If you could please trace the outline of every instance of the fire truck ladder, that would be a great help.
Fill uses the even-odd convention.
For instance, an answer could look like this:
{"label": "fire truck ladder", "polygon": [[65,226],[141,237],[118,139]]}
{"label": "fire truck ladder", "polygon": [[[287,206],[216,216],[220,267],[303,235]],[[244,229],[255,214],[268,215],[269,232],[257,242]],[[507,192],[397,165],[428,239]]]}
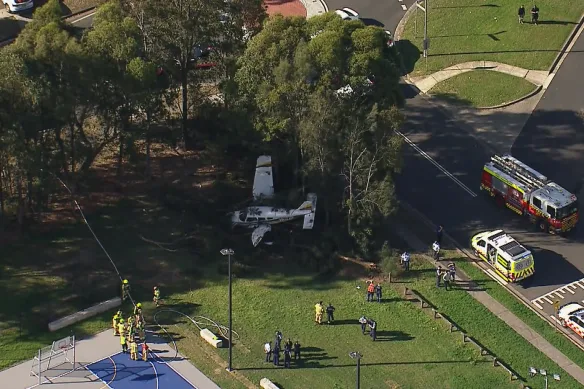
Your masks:
{"label": "fire truck ladder", "polygon": [[542,180],[524,167],[516,159],[506,155],[502,157],[495,155],[491,159],[495,166],[516,179],[526,186],[531,190],[543,187],[548,183],[547,178]]}

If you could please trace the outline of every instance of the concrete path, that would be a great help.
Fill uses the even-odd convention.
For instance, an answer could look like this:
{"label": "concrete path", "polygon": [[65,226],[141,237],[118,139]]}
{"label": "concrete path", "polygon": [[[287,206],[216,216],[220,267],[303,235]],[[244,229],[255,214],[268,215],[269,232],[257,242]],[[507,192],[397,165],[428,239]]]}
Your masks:
{"label": "concrete path", "polygon": [[304,6],[306,10],[306,16],[307,18],[328,12],[328,6],[327,6],[325,1],[323,0],[300,0],[301,2]]}
{"label": "concrete path", "polygon": [[[87,339],[78,341],[75,349],[76,371],[59,378],[52,378],[70,369],[72,364],[63,364],[63,358],[54,361],[55,370],[51,369],[46,378],[51,379],[50,389],[102,389],[108,387],[84,367],[92,363],[116,354],[120,352],[119,337],[114,337],[111,330],[107,330]],[[152,351],[156,353],[159,357],[198,389],[221,389],[208,378],[185,358],[179,354],[175,357],[176,352],[163,340],[151,334],[147,334],[147,341]],[[0,382],[9,383],[9,386],[0,386],[12,389],[28,389],[38,385],[38,379],[30,375],[33,355],[30,360],[0,372]],[[72,354],[68,359],[73,360]]]}
{"label": "concrete path", "polygon": [[[573,362],[536,332],[523,322],[516,316],[486,292],[471,287],[466,291],[474,298],[513,329],[516,332],[529,342],[549,358],[555,362],[576,380],[584,386],[584,370]],[[396,231],[409,246],[420,253],[430,262],[437,266],[439,264],[430,257],[425,254],[428,252],[428,245],[423,243],[418,237],[415,232],[410,230],[402,224],[395,225]],[[457,268],[457,276],[460,280],[472,283],[471,279],[463,272]]]}
{"label": "concrete path", "polygon": [[438,83],[446,80],[452,77],[474,70],[488,70],[507,74],[522,78],[538,86],[542,86],[546,83],[549,73],[546,71],[530,70],[497,62],[487,61],[475,61],[471,62],[467,62],[455,65],[439,71],[425,77],[410,78],[410,80],[421,92],[426,93]]}

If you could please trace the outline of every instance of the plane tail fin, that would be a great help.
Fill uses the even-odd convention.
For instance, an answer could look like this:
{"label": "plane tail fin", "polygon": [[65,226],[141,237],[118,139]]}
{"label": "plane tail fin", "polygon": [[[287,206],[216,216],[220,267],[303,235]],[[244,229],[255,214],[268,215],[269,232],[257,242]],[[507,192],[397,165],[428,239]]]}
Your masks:
{"label": "plane tail fin", "polygon": [[304,216],[303,229],[311,229],[314,227],[316,207],[317,199],[317,195],[313,193],[309,193],[307,196],[307,200],[302,204],[310,203],[310,207],[308,208],[303,208],[306,209],[310,209],[311,211],[310,213]]}

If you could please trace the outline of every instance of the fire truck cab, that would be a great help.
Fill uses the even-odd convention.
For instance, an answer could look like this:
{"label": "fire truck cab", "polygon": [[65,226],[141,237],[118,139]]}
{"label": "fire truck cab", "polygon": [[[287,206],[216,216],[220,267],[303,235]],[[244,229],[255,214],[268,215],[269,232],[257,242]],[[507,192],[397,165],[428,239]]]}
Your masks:
{"label": "fire truck cab", "polygon": [[498,275],[508,282],[519,282],[531,276],[535,273],[533,254],[513,238],[502,230],[482,232],[472,237],[471,241],[471,245],[476,255],[491,265]]}
{"label": "fire truck cab", "polygon": [[573,229],[577,223],[579,218],[577,200],[576,196],[535,170],[509,155],[499,156],[494,155],[490,162],[486,163],[483,170],[480,189],[494,198],[499,205],[507,207],[520,215],[528,217],[530,221],[536,225],[539,230],[554,233],[564,233]]}

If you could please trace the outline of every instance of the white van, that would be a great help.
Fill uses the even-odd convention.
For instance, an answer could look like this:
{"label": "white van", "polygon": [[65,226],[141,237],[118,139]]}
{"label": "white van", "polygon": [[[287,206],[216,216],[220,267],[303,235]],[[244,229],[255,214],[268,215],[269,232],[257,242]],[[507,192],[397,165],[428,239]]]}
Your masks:
{"label": "white van", "polygon": [[33,0],[2,0],[3,3],[6,10],[10,13],[12,13],[27,10],[33,8],[34,5]]}

